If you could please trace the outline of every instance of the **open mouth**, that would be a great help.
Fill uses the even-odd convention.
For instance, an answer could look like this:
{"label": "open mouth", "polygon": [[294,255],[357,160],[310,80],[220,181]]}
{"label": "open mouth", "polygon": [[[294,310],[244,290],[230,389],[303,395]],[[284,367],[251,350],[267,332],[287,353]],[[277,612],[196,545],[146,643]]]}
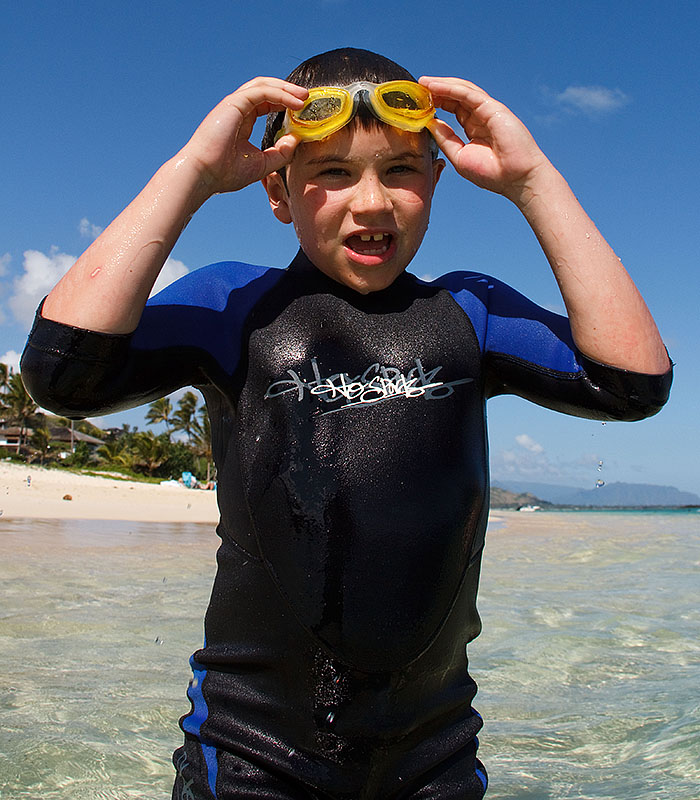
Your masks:
{"label": "open mouth", "polygon": [[390,233],[376,233],[374,234],[361,234],[349,236],[345,241],[346,246],[356,253],[367,256],[381,256],[388,252],[391,246],[393,237]]}

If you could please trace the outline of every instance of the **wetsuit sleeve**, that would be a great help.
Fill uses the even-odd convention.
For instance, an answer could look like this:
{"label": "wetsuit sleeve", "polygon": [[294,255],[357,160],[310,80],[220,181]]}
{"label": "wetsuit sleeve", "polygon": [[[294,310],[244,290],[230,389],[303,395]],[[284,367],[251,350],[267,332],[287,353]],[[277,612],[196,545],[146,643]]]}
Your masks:
{"label": "wetsuit sleeve", "polygon": [[639,420],[657,413],[668,399],[672,378],[672,368],[662,375],[650,375],[628,371],[595,362],[579,352],[574,343],[568,319],[540,307],[507,285],[487,276],[470,273],[453,273],[444,277],[444,283],[471,321],[483,352],[485,391],[487,398],[504,394],[516,394],[543,406],[572,415],[605,420]]}
{"label": "wetsuit sleeve", "polygon": [[216,383],[234,372],[240,357],[242,322],[250,306],[259,296],[260,286],[270,282],[266,275],[280,271],[226,261],[189,274],[149,300],[136,331],[127,335],[115,335],[80,329],[43,318],[40,307],[21,361],[22,376],[28,391],[42,407],[69,418],[79,418],[115,412],[153,401],[183,386]]}

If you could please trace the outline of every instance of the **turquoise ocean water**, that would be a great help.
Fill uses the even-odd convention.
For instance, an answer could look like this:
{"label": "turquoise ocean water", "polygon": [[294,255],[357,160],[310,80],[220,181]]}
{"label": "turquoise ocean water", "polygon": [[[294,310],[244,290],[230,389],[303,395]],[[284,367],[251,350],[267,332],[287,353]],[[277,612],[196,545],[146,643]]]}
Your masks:
{"label": "turquoise ocean water", "polygon": [[[481,688],[475,704],[486,720],[479,753],[490,774],[489,800],[698,800],[700,796],[700,513],[545,513],[557,524],[519,534],[512,528],[495,525],[488,536],[480,595],[484,632],[470,648],[470,669]],[[55,800],[161,800],[171,795],[170,751],[181,743],[177,720],[189,707],[184,694],[190,676],[187,658],[202,642],[202,620],[213,576],[216,539],[211,526],[0,519],[0,647],[0,798]]]}

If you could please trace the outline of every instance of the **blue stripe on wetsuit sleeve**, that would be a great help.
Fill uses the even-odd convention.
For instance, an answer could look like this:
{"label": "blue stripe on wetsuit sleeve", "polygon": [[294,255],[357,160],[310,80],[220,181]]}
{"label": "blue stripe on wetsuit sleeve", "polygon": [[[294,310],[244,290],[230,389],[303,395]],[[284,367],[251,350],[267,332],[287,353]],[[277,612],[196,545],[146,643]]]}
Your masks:
{"label": "blue stripe on wetsuit sleeve", "polygon": [[148,350],[177,347],[193,347],[209,353],[229,375],[234,371],[240,356],[239,350],[243,325],[248,314],[261,296],[285,274],[283,270],[246,264],[239,262],[220,262],[190,273],[169,286],[148,301],[140,323],[134,334],[132,345],[135,349]]}
{"label": "blue stripe on wetsuit sleeve", "polygon": [[549,311],[537,305],[507,285],[493,278],[476,273],[460,272],[445,275],[433,282],[449,291],[471,321],[483,352],[506,355],[559,372],[576,373],[581,371],[567,318]]}

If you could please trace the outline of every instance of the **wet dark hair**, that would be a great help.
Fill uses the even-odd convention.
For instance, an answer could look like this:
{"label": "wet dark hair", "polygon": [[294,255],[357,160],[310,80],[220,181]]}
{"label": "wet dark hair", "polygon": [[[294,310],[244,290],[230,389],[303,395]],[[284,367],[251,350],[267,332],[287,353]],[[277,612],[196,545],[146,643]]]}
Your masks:
{"label": "wet dark hair", "polygon": [[[319,86],[346,86],[356,81],[368,81],[374,83],[381,83],[393,80],[416,80],[412,74],[392,60],[371,51],[354,48],[339,48],[309,58],[294,69],[286,78],[289,82],[308,88]],[[273,112],[268,115],[264,134],[261,145],[262,149],[273,146],[276,134],[282,126],[285,112]],[[354,119],[364,128],[382,124],[362,102]]]}

